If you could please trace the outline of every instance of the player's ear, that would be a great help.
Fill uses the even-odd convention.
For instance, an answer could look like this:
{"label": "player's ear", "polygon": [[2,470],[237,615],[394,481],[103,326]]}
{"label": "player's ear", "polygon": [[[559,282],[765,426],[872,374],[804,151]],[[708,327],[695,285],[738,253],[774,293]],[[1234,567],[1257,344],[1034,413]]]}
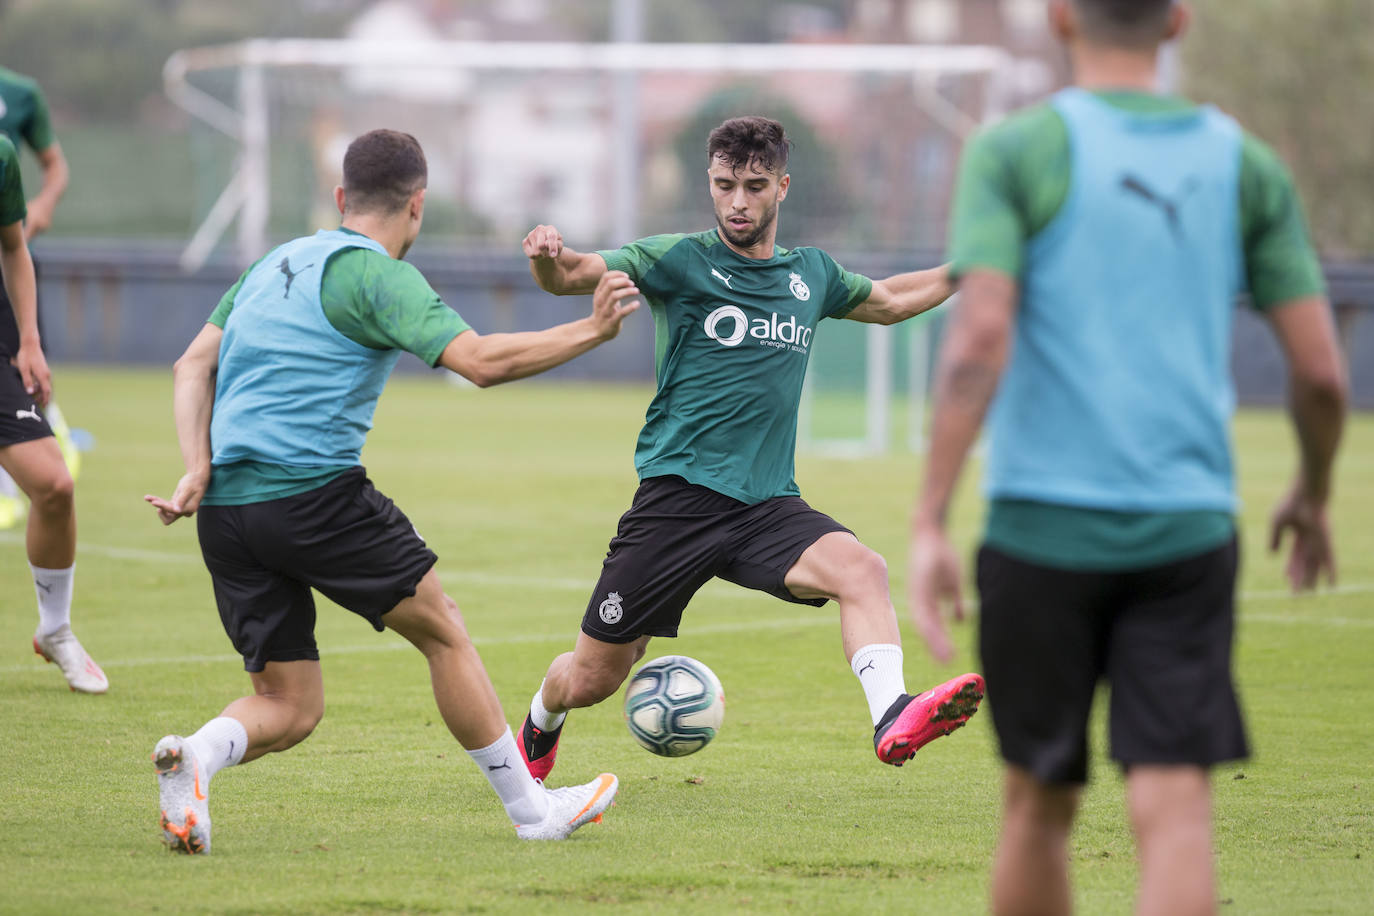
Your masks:
{"label": "player's ear", "polygon": [[784,174],[779,180],[779,191],[777,201],[780,202],[785,199],[790,183],[790,174]]}
{"label": "player's ear", "polygon": [[337,209],[342,216],[345,212],[345,204],[346,202],[344,188],[341,186],[336,186],[333,193]]}
{"label": "player's ear", "polygon": [[1177,39],[1185,32],[1191,21],[1192,15],[1191,8],[1182,2],[1176,2],[1171,5],[1164,41],[1169,41]]}
{"label": "player's ear", "polygon": [[418,221],[422,219],[423,213],[426,189],[421,187],[412,196],[409,202],[409,215],[412,220]]}

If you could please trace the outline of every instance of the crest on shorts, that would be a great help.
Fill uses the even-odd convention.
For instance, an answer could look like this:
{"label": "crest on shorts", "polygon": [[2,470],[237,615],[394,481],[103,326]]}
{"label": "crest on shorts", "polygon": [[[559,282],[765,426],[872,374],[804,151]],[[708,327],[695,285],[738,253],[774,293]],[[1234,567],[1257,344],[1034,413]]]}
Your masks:
{"label": "crest on shorts", "polygon": [[618,623],[623,618],[622,597],[616,592],[612,591],[599,607],[599,616],[604,623],[611,625]]}
{"label": "crest on shorts", "polygon": [[810,289],[797,272],[789,273],[789,288],[795,298],[801,301],[807,301],[810,296]]}

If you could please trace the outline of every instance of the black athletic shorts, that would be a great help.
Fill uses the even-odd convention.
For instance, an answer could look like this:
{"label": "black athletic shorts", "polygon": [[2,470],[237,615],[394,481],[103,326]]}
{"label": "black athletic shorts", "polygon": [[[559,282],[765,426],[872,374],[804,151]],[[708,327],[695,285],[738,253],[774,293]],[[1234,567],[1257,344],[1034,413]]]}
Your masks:
{"label": "black athletic shorts", "polygon": [[991,713],[1004,759],[1047,783],[1081,784],[1087,781],[1089,712],[1099,679],[1110,684],[1110,755],[1127,769],[1134,764],[1186,764],[1206,766],[1247,756],[1248,748],[1231,672],[1238,546],[1234,538],[1223,546],[1179,561],[1140,570],[1108,573],[1067,571],[1025,562],[985,545],[977,557],[977,582],[980,595],[979,644]]}
{"label": "black athletic shorts", "polygon": [[824,534],[849,530],[796,496],[775,497],[753,506],[674,476],[647,478],[638,487],[630,509],[622,516],[582,622],[583,633],[609,643],[629,643],[643,636],[676,637],[683,610],[697,590],[714,576],[796,603],[820,607],[828,599],[804,599],[794,596],[784,584],[785,576],[806,549]]}
{"label": "black athletic shorts", "polygon": [[33,396],[25,391],[21,373],[10,361],[9,356],[0,354],[0,448],[54,435],[41,409],[37,406]]}
{"label": "black athletic shorts", "polygon": [[200,546],[211,576],[221,620],[247,671],[261,671],[268,661],[319,660],[314,636],[315,608],[311,588],[369,621],[377,631],[384,629],[383,615],[416,592],[419,582],[437,560],[400,509],[373,486],[359,466],[310,491],[279,499],[238,506],[202,506],[197,514]]}

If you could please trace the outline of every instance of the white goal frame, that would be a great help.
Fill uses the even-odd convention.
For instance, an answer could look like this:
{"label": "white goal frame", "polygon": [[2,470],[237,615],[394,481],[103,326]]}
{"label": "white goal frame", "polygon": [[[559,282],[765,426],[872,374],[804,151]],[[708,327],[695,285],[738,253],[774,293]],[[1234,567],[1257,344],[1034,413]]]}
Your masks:
{"label": "white goal frame", "polygon": [[[640,123],[636,74],[649,71],[766,74],[782,72],[862,72],[910,75],[915,104],[933,121],[960,138],[1005,113],[1015,88],[1016,59],[1004,49],[988,45],[489,42],[463,41],[255,40],[176,51],[163,67],[164,89],[171,100],[191,115],[237,142],[239,148],[232,175],[179,257],[182,268],[191,273],[201,266],[237,218],[236,257],[247,265],[267,247],[270,209],[269,150],[271,145],[267,70],[299,67],[429,69],[452,72],[500,70],[605,73],[614,74],[616,158],[617,183],[612,196],[614,238],[635,239],[639,190],[636,144]],[[820,441],[809,438],[805,396],[801,432],[803,445],[833,452],[876,453],[889,448],[888,412],[892,393],[892,329],[873,325],[867,333],[867,432],[861,440]],[[920,449],[925,390],[925,325],[914,331],[907,392],[913,410],[908,446]],[[981,107],[976,116],[960,108],[938,91],[937,78],[946,74],[987,76]],[[192,84],[191,75],[210,71],[235,71],[236,98],[233,105]]]}

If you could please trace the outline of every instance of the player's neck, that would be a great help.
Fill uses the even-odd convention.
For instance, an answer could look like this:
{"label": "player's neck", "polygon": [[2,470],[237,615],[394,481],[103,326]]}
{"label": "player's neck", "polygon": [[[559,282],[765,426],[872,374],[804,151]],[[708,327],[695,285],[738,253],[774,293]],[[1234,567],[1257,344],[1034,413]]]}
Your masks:
{"label": "player's neck", "polygon": [[1070,52],[1075,85],[1088,90],[1133,90],[1145,92],[1159,91],[1158,74],[1158,50],[1145,51],[1095,46],[1081,43],[1074,46]]}
{"label": "player's neck", "polygon": [[368,213],[363,214],[348,214],[341,222],[341,227],[363,235],[382,245],[390,256],[397,259],[401,258],[407,248],[407,240],[408,224],[396,218],[381,217]]}

